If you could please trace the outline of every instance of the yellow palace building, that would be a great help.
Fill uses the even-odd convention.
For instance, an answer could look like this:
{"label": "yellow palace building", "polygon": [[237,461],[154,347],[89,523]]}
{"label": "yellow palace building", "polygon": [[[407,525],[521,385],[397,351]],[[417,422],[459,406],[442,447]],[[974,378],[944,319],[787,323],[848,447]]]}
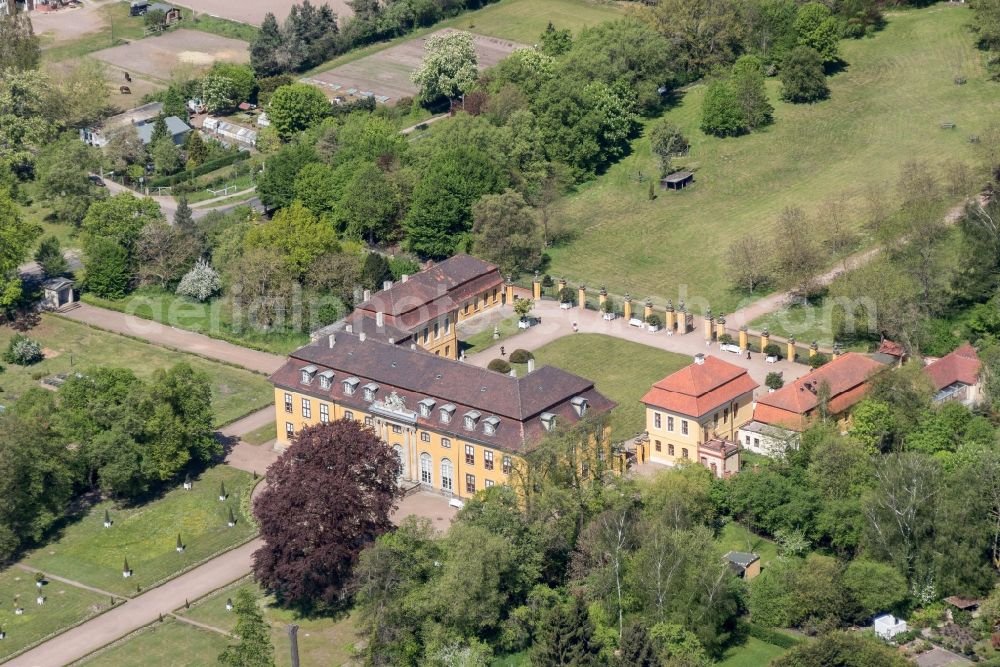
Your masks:
{"label": "yellow palace building", "polygon": [[271,376],[275,391],[278,447],[287,446],[291,437],[304,426],[345,418],[364,422],[397,452],[402,464],[402,478],[424,488],[459,497],[469,497],[483,488],[506,483],[519,458],[557,425],[572,424],[592,412],[606,412],[616,405],[597,391],[592,382],[554,367],[542,367],[519,378],[475,367],[423,349],[414,342],[404,345],[359,333],[331,332],[291,354],[283,366]]}

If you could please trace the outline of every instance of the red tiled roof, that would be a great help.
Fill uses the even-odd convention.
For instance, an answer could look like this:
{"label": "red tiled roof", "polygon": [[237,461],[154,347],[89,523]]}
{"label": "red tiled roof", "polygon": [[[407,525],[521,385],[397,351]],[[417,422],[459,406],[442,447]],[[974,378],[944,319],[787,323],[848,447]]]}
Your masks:
{"label": "red tiled roof", "polygon": [[887,339],[883,339],[880,344],[877,352],[900,358],[904,356],[905,352],[901,345],[893,341]]}
{"label": "red tiled roof", "polygon": [[940,390],[958,382],[968,385],[976,385],[981,365],[977,352],[970,343],[966,343],[952,352],[925,367],[924,371],[930,378],[936,390]]}
{"label": "red tiled roof", "polygon": [[[617,405],[598,392],[591,381],[550,366],[544,366],[521,378],[516,378],[398,345],[389,345],[371,338],[361,341],[359,336],[341,332],[336,334],[333,348],[325,338],[292,352],[285,364],[269,378],[275,386],[323,399],[335,401],[350,408],[368,411],[372,406],[363,399],[363,392],[348,395],[344,393],[343,380],[356,376],[362,385],[373,382],[379,385],[379,400],[394,390],[402,396],[408,409],[416,411],[419,401],[429,397],[436,400],[436,410],[449,403],[456,406],[455,417],[449,424],[442,424],[436,411],[428,418],[419,417],[416,421],[431,429],[446,432],[459,439],[472,439],[514,452],[526,450],[546,433],[539,417],[544,411],[556,415],[557,423],[572,423],[578,419],[570,400],[578,395],[588,400],[588,411],[603,413]],[[462,414],[470,410],[480,411],[484,418],[494,414],[502,419],[494,436],[464,430]],[[322,389],[316,380],[306,386],[301,383],[301,367],[314,364],[318,371],[333,370],[334,376],[330,389]]]}
{"label": "red tiled roof", "polygon": [[500,286],[503,282],[498,269],[495,265],[465,254],[459,254],[374,294],[366,301],[357,306],[357,310],[373,314],[383,312],[387,323],[397,327],[411,329],[459,307],[459,302],[487,290]]}
{"label": "red tiled roof", "polygon": [[758,398],[753,419],[763,423],[799,429],[804,425],[805,419],[818,405],[817,391],[824,381],[828,384],[830,392],[829,410],[832,415],[844,412],[861,399],[868,388],[867,379],[886,366],[871,357],[857,353],[847,353],[772,393],[766,394]]}
{"label": "red tiled roof", "polygon": [[746,369],[712,356],[706,356],[703,363],[694,363],[655,383],[640,401],[645,404],[694,417],[699,417],[708,413],[755,389],[759,386],[749,375]]}

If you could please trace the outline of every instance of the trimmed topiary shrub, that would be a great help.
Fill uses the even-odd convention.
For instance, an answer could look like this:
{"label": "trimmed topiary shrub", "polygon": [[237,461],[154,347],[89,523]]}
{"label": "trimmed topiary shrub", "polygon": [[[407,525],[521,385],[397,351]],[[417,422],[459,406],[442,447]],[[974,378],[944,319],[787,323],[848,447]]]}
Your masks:
{"label": "trimmed topiary shrub", "polygon": [[772,343],[770,343],[764,347],[764,354],[768,356],[773,356],[781,359],[781,349],[779,345]]}
{"label": "trimmed topiary shrub", "polygon": [[820,367],[831,361],[828,355],[822,353],[818,353],[808,358],[808,364],[811,368],[815,369]]}
{"label": "trimmed topiary shrub", "polygon": [[511,367],[509,363],[506,360],[497,358],[490,361],[487,367],[489,370],[504,374],[509,374]]}
{"label": "trimmed topiary shrub", "polygon": [[783,378],[779,373],[773,372],[769,372],[765,379],[765,385],[770,389],[776,390],[782,388],[784,384]]}
{"label": "trimmed topiary shrub", "polygon": [[734,343],[733,337],[729,333],[725,333],[718,337],[718,342],[722,345],[730,345]]}
{"label": "trimmed topiary shrub", "polygon": [[662,321],[660,317],[655,314],[650,314],[646,319],[647,325],[658,328],[662,327]]}
{"label": "trimmed topiary shrub", "polygon": [[576,300],[576,291],[569,287],[565,287],[560,289],[558,293],[558,298],[561,304],[562,303],[574,304]]}
{"label": "trimmed topiary shrub", "polygon": [[530,359],[534,359],[534,355],[530,351],[523,349],[516,349],[511,352],[509,359],[510,363],[521,364],[527,363]]}
{"label": "trimmed topiary shrub", "polygon": [[7,349],[3,355],[3,360],[9,363],[23,366],[27,366],[41,361],[44,357],[41,346],[38,342],[33,340],[22,334],[15,334],[9,342]]}

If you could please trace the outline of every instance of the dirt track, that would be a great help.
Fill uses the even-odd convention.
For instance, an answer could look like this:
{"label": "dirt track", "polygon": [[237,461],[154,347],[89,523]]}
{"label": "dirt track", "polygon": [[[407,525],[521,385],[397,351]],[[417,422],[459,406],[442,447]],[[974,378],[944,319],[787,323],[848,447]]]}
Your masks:
{"label": "dirt track", "polygon": [[[203,13],[243,23],[260,26],[267,12],[274,13],[280,25],[285,19],[292,5],[299,4],[301,0],[241,0],[237,2],[233,0],[183,0],[180,5],[188,7],[199,13]],[[343,17],[353,15],[351,11],[344,0],[322,0],[312,3],[317,5],[328,4],[338,17]]]}
{"label": "dirt track", "polygon": [[248,44],[243,41],[219,36],[204,32],[186,29],[179,29],[167,33],[95,52],[93,57],[130,73],[136,73],[152,80],[168,80],[172,71],[178,66],[186,66],[196,70],[207,68],[217,61],[244,63],[249,61]]}

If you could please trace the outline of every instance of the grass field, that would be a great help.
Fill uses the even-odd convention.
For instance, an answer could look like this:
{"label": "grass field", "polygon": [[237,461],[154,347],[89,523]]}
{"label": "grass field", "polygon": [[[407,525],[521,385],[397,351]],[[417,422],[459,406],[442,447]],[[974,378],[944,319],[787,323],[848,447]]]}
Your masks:
{"label": "grass field", "polygon": [[[89,591],[57,582],[50,582],[42,587],[42,593],[46,599],[44,604],[40,606],[36,603],[37,588],[32,573],[13,567],[0,573],[0,597],[4,602],[0,607],[0,626],[8,634],[0,644],[0,661],[31,644],[55,632],[73,625],[108,608],[110,603],[109,598]],[[24,614],[19,616],[14,613],[14,596],[19,596],[18,603],[24,610]]]}
{"label": "grass field", "polygon": [[442,28],[454,28],[528,44],[535,44],[550,20],[558,29],[569,28],[575,35],[582,28],[618,18],[624,15],[624,6],[612,1],[592,0],[500,0],[481,9],[439,22],[430,27],[415,31],[396,39],[371,45],[354,50],[315,68],[306,74],[326,71],[332,68],[352,62],[412,39],[423,37]]}
{"label": "grass field", "polygon": [[[273,390],[265,377],[239,368],[149,344],[138,340],[92,328],[82,324],[51,315],[43,315],[39,324],[28,332],[28,336],[40,342],[47,356],[43,361],[28,367],[8,365],[0,375],[0,403],[10,403],[28,388],[40,386],[38,380],[53,375],[103,366],[131,368],[140,378],[150,377],[155,370],[168,368],[181,361],[207,373],[211,381],[213,405],[216,425],[224,425],[273,401]],[[9,340],[16,332],[8,327],[0,327],[0,349],[5,349]]]}
{"label": "grass field", "polygon": [[767,643],[753,637],[747,637],[746,641],[741,645],[729,647],[725,652],[721,661],[715,663],[720,667],[765,667],[772,660],[785,653],[786,649]]}
{"label": "grass field", "polygon": [[249,347],[279,354],[286,354],[309,342],[308,334],[291,332],[272,332],[264,333],[246,330],[234,331],[230,323],[222,302],[218,299],[205,303],[197,302],[173,293],[153,288],[139,290],[124,299],[109,301],[84,292],[83,300],[88,303],[105,308],[129,313],[137,317],[157,321],[171,326],[196,332]]}
{"label": "grass field", "polygon": [[[462,325],[459,326],[460,349],[468,355],[481,351],[505,340],[520,332],[517,325],[519,319],[515,316],[498,321],[495,326],[499,328],[500,339],[493,339],[494,327],[489,327],[476,333],[464,337],[461,331]],[[509,352],[516,348],[511,345]]]}
{"label": "grass field", "polygon": [[354,623],[349,616],[336,619],[326,617],[304,618],[290,611],[272,606],[272,598],[265,596],[256,585],[248,580],[235,585],[227,587],[194,603],[189,611],[182,609],[177,612],[196,621],[227,631],[232,631],[236,620],[234,614],[225,610],[226,599],[234,598],[239,589],[245,587],[250,589],[260,602],[265,619],[271,627],[271,637],[275,650],[277,667],[290,666],[290,657],[287,627],[291,622],[299,626],[298,640],[301,665],[321,665],[334,667],[347,663],[351,658],[354,644],[357,640]]}
{"label": "grass field", "polygon": [[[652,176],[658,171],[645,136],[634,143],[632,154],[561,203],[556,218],[580,234],[572,243],[551,249],[551,275],[565,275],[574,283],[605,284],[612,293],[648,294],[677,301],[681,287],[686,286],[689,305],[697,306],[692,297],[707,299],[715,312],[731,312],[741,299],[731,288],[724,269],[728,242],[750,232],[767,238],[781,210],[790,205],[801,206],[809,216],[817,213],[834,197],[849,196],[853,208],[860,208],[863,190],[871,183],[893,186],[904,161],[923,158],[937,165],[948,158],[974,164],[977,156],[967,137],[981,132],[1000,110],[1000,85],[987,79],[967,26],[971,16],[967,9],[940,4],[924,9],[891,13],[887,28],[870,39],[840,43],[847,68],[829,79],[831,99],[812,105],[792,105],[779,101],[779,82],[768,80],[768,94],[775,107],[773,126],[740,138],[719,139],[705,135],[698,129],[704,85],[693,86],[665,116],[681,127],[691,144],[690,154],[679,163],[695,172],[695,185],[681,192],[661,191],[654,201],[647,200],[647,182],[639,183],[637,175]],[[953,131],[939,128],[943,120],[957,123]],[[956,74],[967,77],[966,85],[954,85]]]}
{"label": "grass field", "polygon": [[130,41],[143,38],[144,28],[144,18],[130,16],[130,6],[128,2],[114,2],[101,7],[96,10],[100,15],[103,24],[98,30],[85,34],[73,39],[56,41],[50,36],[43,37],[42,44],[43,48],[42,55],[44,62],[56,62],[78,58],[93,52]]}
{"label": "grass field", "polygon": [[644,407],[638,402],[652,384],[669,374],[691,363],[690,357],[600,334],[579,334],[560,338],[534,351],[537,366],[552,365],[592,380],[599,391],[619,404],[611,414],[612,439],[618,441],[633,437],[645,429]]}
{"label": "grass field", "polygon": [[[58,539],[31,553],[23,562],[32,567],[120,595],[135,595],[137,585],[146,589],[215,554],[236,545],[255,533],[255,529],[240,509],[241,494],[249,488],[251,474],[221,465],[206,471],[195,480],[191,492],[177,487],[158,499],[134,508],[116,508],[112,502],[99,503],[77,521],[66,526]],[[125,557],[134,573],[129,579],[121,576]],[[109,511],[113,524],[109,530],[103,527],[104,510]],[[218,500],[220,483],[224,483],[228,497],[224,503]],[[238,519],[235,528],[227,527],[229,508]],[[181,554],[175,551],[178,532],[186,548]]]}
{"label": "grass field", "polygon": [[217,664],[216,659],[229,643],[227,636],[168,617],[163,623],[157,623],[127,639],[75,664],[106,667],[201,667]]}
{"label": "grass field", "polygon": [[762,566],[766,566],[777,557],[777,546],[774,542],[753,533],[737,522],[731,521],[725,524],[716,541],[723,552],[733,551],[750,552],[760,555]]}
{"label": "grass field", "polygon": [[240,439],[252,445],[258,446],[276,439],[276,422],[273,421],[261,427],[243,435]]}

